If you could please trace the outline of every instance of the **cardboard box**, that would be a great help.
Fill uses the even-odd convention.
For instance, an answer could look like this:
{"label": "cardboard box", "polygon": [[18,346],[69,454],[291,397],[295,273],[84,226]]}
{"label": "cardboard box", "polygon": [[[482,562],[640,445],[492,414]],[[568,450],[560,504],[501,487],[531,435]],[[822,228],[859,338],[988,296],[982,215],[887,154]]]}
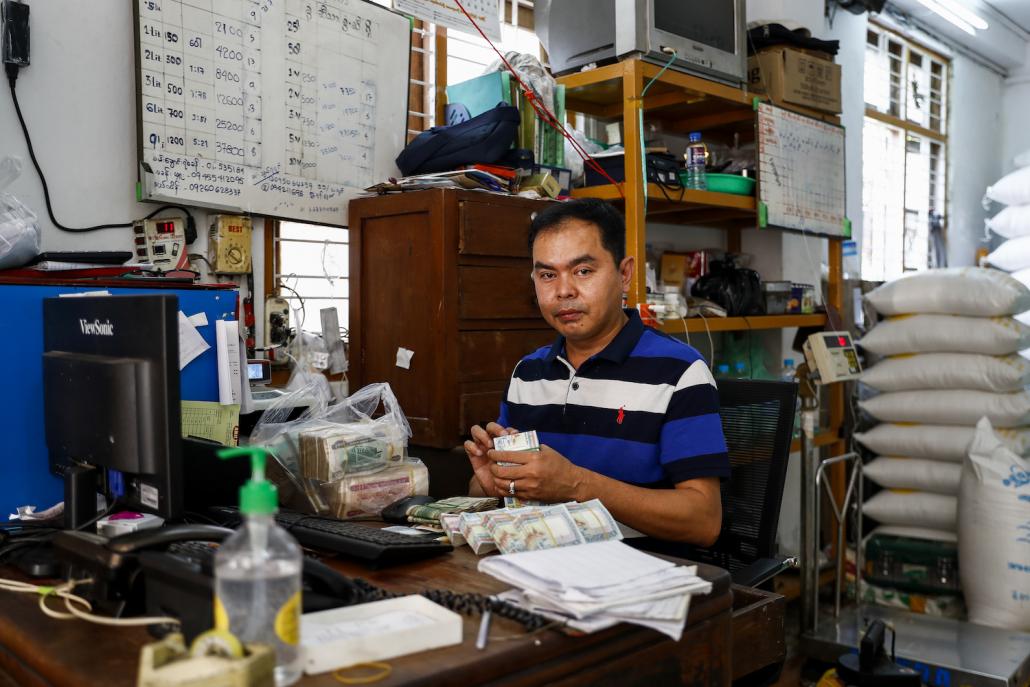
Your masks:
{"label": "cardboard box", "polygon": [[748,73],[749,89],[756,93],[767,93],[776,104],[792,104],[838,115],[842,111],[841,100],[841,67],[829,60],[811,53],[785,47],[778,47],[762,51],[748,59]]}
{"label": "cardboard box", "polygon": [[667,251],[662,254],[660,262],[660,280],[663,284],[674,285],[680,285],[685,282],[689,285],[708,272],[710,259],[713,251],[709,250],[698,250],[681,253]]}

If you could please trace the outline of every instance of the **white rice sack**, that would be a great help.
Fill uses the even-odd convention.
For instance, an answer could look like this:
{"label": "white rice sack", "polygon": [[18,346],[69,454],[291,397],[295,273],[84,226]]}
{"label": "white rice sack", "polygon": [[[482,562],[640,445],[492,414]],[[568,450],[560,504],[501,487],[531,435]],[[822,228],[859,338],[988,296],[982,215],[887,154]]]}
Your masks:
{"label": "white rice sack", "polygon": [[962,389],[1001,392],[1017,391],[1030,384],[1030,361],[1018,354],[995,356],[964,353],[926,353],[887,358],[864,370],[860,378],[863,383],[875,389],[886,392],[926,389]]}
{"label": "white rice sack", "polygon": [[1004,272],[992,269],[973,267],[960,267],[928,270],[907,275],[884,284],[867,294],[865,298],[881,315],[893,315],[929,313],[963,315],[982,317],[1009,315],[1030,310],[1030,289]]}
{"label": "white rice sack", "polygon": [[947,531],[956,531],[957,523],[957,497],[945,495],[922,492],[882,490],[863,503],[863,515],[868,516],[882,524],[916,527]]}
{"label": "white rice sack", "polygon": [[880,322],[857,343],[868,351],[883,356],[916,353],[947,352],[960,353],[974,353],[990,355],[1007,355],[1030,347],[1030,327],[1009,317],[981,318],[934,314],[922,314],[893,318]]}
{"label": "white rice sack", "polygon": [[1015,427],[1030,424],[1030,392],[997,393],[965,390],[923,390],[884,393],[859,402],[860,407],[881,422],[975,426],[981,417],[986,417],[997,427]]}
{"label": "white rice sack", "polygon": [[986,197],[996,202],[1006,205],[1017,205],[1030,204],[1030,167],[1023,167],[1008,174],[986,190]]}
{"label": "white rice sack", "polygon": [[[871,451],[880,455],[904,456],[944,461],[960,462],[964,459],[975,432],[973,427],[930,425],[879,424],[866,432],[856,433],[854,438]],[[995,430],[997,437],[1008,447],[1019,455],[1030,455],[1030,428],[1015,428]]]}
{"label": "white rice sack", "polygon": [[1010,276],[1015,279],[1021,283],[1030,287],[1030,268],[1025,268],[1011,273]]}
{"label": "white rice sack", "polygon": [[989,265],[1008,272],[1014,272],[1030,267],[1030,236],[1022,236],[1015,238],[1008,239],[986,257],[986,261]]}
{"label": "white rice sack", "polygon": [[986,221],[986,226],[993,232],[1007,239],[1011,239],[1030,235],[1030,205],[1016,205],[1004,208],[995,215]]}
{"label": "white rice sack", "polygon": [[888,525],[882,525],[875,528],[867,535],[866,540],[870,537],[877,534],[890,536],[894,536],[933,541],[956,543],[958,538],[955,531],[936,530],[927,528]]}
{"label": "white rice sack", "polygon": [[994,436],[990,423],[985,420],[979,423],[962,472],[959,500],[959,560],[961,580],[971,622],[1017,631],[1030,631],[1030,462],[1014,454]]}
{"label": "white rice sack", "polygon": [[890,489],[908,489],[954,496],[958,494],[961,471],[961,465],[957,463],[915,458],[885,457],[878,457],[864,466],[863,471],[864,476],[881,486]]}

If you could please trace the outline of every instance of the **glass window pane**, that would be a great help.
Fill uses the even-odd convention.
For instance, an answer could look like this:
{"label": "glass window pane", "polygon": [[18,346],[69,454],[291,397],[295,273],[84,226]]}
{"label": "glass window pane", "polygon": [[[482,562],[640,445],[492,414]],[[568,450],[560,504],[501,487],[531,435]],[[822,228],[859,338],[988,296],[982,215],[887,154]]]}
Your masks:
{"label": "glass window pane", "polygon": [[302,305],[300,301],[287,292],[283,292],[283,297],[289,302],[291,310],[291,326],[307,332],[322,334],[322,327],[320,313],[321,308],[336,307],[340,327],[345,330],[349,328],[349,302],[346,298],[330,299],[313,299],[305,298]]}
{"label": "glass window pane", "polygon": [[296,239],[322,241],[327,240],[335,242],[348,242],[349,231],[343,227],[331,227],[291,222],[281,222],[279,226],[279,237],[283,239]]}
{"label": "glass window pane", "polygon": [[[330,280],[323,278],[301,278],[284,276],[279,278],[279,282],[300,294],[303,298],[347,298],[349,291],[349,279],[335,278]],[[283,297],[291,296],[292,292],[284,288],[282,293]]]}
{"label": "glass window pane", "polygon": [[864,279],[878,281],[896,278],[902,274],[902,249],[904,214],[904,182],[905,143],[902,130],[871,118],[866,117],[863,132],[863,218],[862,275]]}
{"label": "glass window pane", "polygon": [[905,223],[904,254],[903,265],[905,270],[921,270],[927,268],[930,200],[930,146],[928,141],[918,136],[908,135],[906,149],[905,172]]}
{"label": "glass window pane", "polygon": [[282,241],[280,245],[280,256],[281,262],[277,271],[280,275],[319,276],[327,274],[331,277],[346,277],[349,273],[349,253],[347,245],[318,243],[305,243]]}

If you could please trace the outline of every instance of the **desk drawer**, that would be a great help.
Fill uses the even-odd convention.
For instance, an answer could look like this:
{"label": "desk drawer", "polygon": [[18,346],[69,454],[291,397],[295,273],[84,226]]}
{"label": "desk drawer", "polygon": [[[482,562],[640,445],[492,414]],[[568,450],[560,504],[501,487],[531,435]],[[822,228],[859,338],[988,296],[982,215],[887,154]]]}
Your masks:
{"label": "desk drawer", "polygon": [[522,206],[468,201],[460,203],[459,218],[459,254],[506,257],[529,258],[529,252],[527,244],[529,228],[533,209]]}
{"label": "desk drawer", "polygon": [[458,270],[459,304],[459,319],[531,319],[540,317],[528,264],[523,267],[502,267],[460,266]]}

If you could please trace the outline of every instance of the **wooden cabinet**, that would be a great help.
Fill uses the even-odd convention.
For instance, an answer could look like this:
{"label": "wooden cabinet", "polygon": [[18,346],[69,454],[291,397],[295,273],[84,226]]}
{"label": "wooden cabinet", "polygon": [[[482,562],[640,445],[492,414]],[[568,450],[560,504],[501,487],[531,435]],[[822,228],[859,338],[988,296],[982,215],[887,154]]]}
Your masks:
{"label": "wooden cabinet", "polygon": [[[350,202],[350,389],[381,380],[390,383],[413,430],[412,444],[448,449],[462,443],[470,425],[495,420],[503,391],[516,361],[557,336],[539,314],[531,280],[527,239],[531,216],[545,202],[467,191],[433,190],[358,199]],[[414,351],[409,369],[396,366],[398,347]]]}

